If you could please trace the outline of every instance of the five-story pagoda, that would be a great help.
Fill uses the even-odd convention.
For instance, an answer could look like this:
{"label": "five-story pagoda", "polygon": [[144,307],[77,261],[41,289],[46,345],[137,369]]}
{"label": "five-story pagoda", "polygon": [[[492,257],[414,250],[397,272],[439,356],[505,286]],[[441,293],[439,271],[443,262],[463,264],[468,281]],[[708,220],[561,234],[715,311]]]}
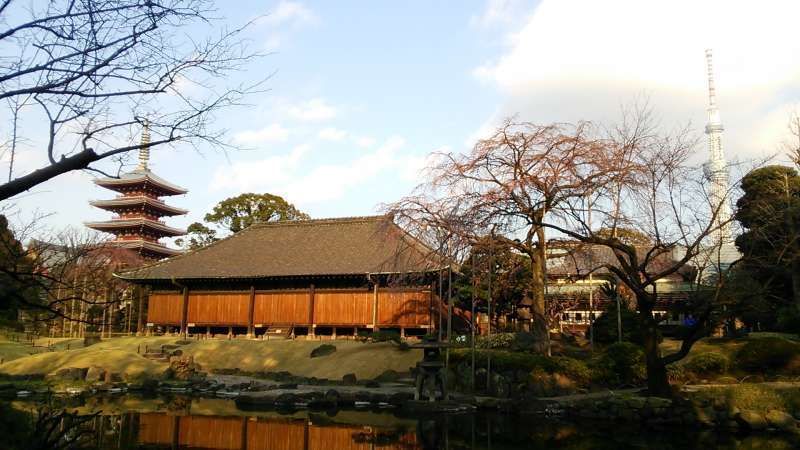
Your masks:
{"label": "five-story pagoda", "polygon": [[109,243],[112,245],[137,251],[145,258],[160,259],[181,253],[181,250],[172,249],[159,242],[159,238],[185,235],[185,230],[171,227],[159,219],[165,216],[173,216],[187,214],[186,210],[165,204],[161,197],[183,194],[188,190],[170,183],[155,175],[148,167],[150,136],[146,123],[143,129],[139,157],[139,163],[136,169],[117,178],[98,178],[94,184],[120,193],[115,199],[90,201],[90,205],[118,214],[112,220],[106,221],[85,223],[86,227],[113,234],[117,237]]}

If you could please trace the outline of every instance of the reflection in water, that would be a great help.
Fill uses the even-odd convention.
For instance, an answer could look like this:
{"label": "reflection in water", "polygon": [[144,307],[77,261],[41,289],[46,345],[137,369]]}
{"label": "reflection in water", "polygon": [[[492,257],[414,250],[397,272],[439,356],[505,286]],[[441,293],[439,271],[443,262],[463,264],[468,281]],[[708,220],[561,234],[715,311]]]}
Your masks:
{"label": "reflection in water", "polygon": [[[714,431],[696,432],[675,429],[658,431],[605,423],[583,423],[577,424],[546,421],[540,418],[474,414],[404,417],[385,413],[364,411],[294,412],[247,412],[238,410],[232,401],[177,398],[166,400],[128,397],[109,400],[90,399],[88,403],[68,405],[68,409],[86,417],[81,430],[89,433],[89,448],[122,450],[138,448],[152,449],[257,450],[402,450],[429,449],[465,450],[574,449],[723,449],[730,450],[799,448],[800,442],[795,437],[775,435],[721,436]],[[36,404],[14,402],[14,410],[35,415]],[[68,435],[74,435],[78,430],[64,428]],[[7,436],[11,430],[0,429],[0,435]]]}
{"label": "reflection in water", "polygon": [[355,450],[367,450],[378,446],[387,450],[414,449],[419,448],[413,430],[402,433],[391,430],[381,430],[374,427],[342,424],[331,424],[319,425],[308,419],[285,419],[246,417],[224,417],[174,416],[161,413],[144,413],[135,416],[137,430],[137,443],[145,445],[186,448],[232,450],[272,449],[277,450],[324,450],[328,449]]}

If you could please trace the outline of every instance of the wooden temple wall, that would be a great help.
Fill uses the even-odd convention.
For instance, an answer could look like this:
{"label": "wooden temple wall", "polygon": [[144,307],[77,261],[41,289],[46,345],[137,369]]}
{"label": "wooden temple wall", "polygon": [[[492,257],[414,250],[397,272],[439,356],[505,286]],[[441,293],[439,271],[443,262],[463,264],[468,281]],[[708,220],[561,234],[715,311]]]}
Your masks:
{"label": "wooden temple wall", "polygon": [[[276,450],[322,450],[333,449],[356,450],[370,450],[377,448],[369,442],[374,440],[376,431],[369,427],[344,425],[314,425],[305,420],[255,420],[242,417],[184,416],[174,416],[156,413],[144,413],[139,415],[138,443],[144,445],[173,446],[195,448],[229,450],[265,449]],[[412,431],[400,437],[397,443],[388,443],[379,447],[383,450],[407,450],[417,448],[416,434]]]}
{"label": "wooden temple wall", "polygon": [[147,323],[157,325],[200,326],[227,326],[255,328],[276,325],[317,326],[426,328],[432,324],[433,299],[428,288],[325,289],[310,289],[285,291],[216,291],[152,292],[149,296]]}

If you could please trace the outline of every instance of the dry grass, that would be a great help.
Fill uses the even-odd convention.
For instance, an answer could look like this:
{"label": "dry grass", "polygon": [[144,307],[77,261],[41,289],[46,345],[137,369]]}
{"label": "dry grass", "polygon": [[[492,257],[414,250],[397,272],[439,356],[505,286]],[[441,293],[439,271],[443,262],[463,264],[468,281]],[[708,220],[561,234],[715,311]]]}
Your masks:
{"label": "dry grass", "polygon": [[[210,339],[192,342],[180,348],[187,355],[192,355],[204,370],[237,368],[246,371],[286,371],[299,376],[335,379],[340,379],[344,374],[353,373],[360,379],[373,378],[388,369],[403,372],[414,366],[421,357],[421,350],[400,351],[393,343],[368,344],[352,341],[324,341],[336,345],[337,351],[330,355],[313,359],[309,357],[311,350],[323,343],[318,341],[286,340],[263,341]],[[85,348],[74,348],[78,343],[73,342],[69,350],[65,350],[67,341],[56,343],[61,350],[30,355],[24,353],[23,349],[9,347],[8,354],[15,354],[16,358],[0,365],[0,373],[16,375],[29,374],[49,374],[66,367],[80,367],[101,366],[113,372],[124,373],[135,376],[144,373],[158,375],[166,368],[166,364],[150,361],[137,352],[144,352],[145,346],[156,348],[164,344],[173,344],[178,340],[174,337],[120,337],[107,340]]]}

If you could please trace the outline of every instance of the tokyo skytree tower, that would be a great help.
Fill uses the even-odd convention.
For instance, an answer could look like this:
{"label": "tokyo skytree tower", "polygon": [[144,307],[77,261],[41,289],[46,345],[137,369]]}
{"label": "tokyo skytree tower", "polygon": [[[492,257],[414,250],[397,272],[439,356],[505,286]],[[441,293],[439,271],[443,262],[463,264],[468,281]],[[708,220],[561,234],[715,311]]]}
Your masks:
{"label": "tokyo skytree tower", "polygon": [[724,242],[730,240],[730,228],[729,223],[731,216],[730,200],[727,198],[729,186],[729,174],[722,142],[722,134],[724,129],[722,125],[718,108],[716,104],[716,95],[712,59],[712,51],[708,48],[705,53],[707,65],[709,105],[707,110],[708,114],[708,121],[704,131],[707,137],[709,156],[708,162],[704,166],[705,175],[710,183],[709,195],[712,212],[718,208],[716,219],[716,224],[724,224],[713,236],[717,243]]}

